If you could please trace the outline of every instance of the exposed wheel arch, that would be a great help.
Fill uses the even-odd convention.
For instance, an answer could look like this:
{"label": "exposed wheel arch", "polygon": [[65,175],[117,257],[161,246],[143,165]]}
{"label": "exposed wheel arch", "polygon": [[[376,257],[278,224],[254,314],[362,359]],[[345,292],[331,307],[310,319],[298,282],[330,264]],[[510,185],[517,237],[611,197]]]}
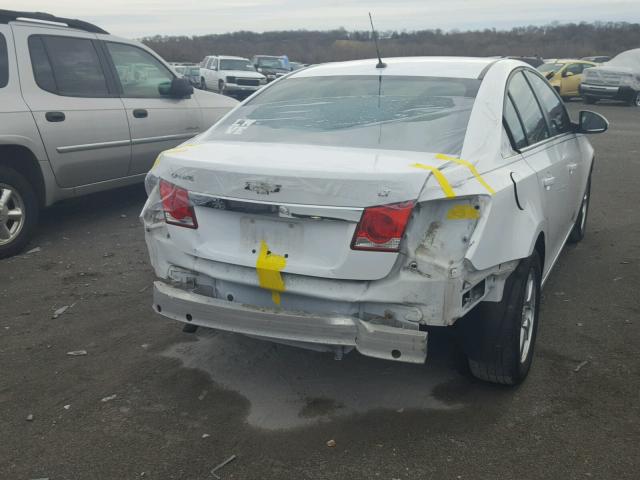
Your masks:
{"label": "exposed wheel arch", "polygon": [[31,150],[21,145],[0,145],[0,164],[11,168],[22,174],[31,184],[36,194],[41,207],[45,205],[46,193],[46,189],[44,180],[38,160]]}

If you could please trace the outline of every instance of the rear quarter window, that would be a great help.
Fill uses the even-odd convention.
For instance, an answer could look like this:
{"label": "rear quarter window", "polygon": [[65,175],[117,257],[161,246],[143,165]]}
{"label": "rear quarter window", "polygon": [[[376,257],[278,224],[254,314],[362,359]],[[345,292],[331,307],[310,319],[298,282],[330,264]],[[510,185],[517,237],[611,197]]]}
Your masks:
{"label": "rear quarter window", "polygon": [[8,58],[7,43],[5,38],[3,34],[0,34],[0,88],[5,87],[8,82],[8,77],[9,73],[8,68]]}

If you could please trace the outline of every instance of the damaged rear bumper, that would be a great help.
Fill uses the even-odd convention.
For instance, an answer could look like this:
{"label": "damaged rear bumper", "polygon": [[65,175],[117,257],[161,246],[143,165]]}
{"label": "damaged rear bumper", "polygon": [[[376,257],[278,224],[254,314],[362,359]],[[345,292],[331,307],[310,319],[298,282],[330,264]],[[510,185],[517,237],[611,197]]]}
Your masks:
{"label": "damaged rear bumper", "polygon": [[255,307],[198,294],[172,286],[157,280],[154,284],[154,307],[157,312],[166,317],[183,322],[211,328],[279,341],[335,347],[354,347],[363,355],[382,359],[402,361],[412,363],[422,363],[426,360],[427,350],[427,332],[419,330],[376,324],[351,316],[343,315],[323,315],[270,308]]}

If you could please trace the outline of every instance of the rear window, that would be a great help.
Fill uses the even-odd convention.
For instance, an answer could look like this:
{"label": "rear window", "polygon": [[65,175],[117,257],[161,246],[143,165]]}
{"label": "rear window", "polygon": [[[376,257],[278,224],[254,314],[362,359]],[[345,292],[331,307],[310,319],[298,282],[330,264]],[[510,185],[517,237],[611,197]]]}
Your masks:
{"label": "rear window", "polygon": [[557,63],[547,63],[538,67],[538,70],[543,73],[554,72],[554,73],[560,70],[564,65],[565,64]]}
{"label": "rear window", "polygon": [[0,88],[5,87],[8,82],[8,56],[7,45],[6,40],[3,34],[0,34]]}
{"label": "rear window", "polygon": [[249,60],[243,59],[220,59],[220,70],[228,70],[251,71],[255,71],[254,67]]}
{"label": "rear window", "polygon": [[29,37],[29,48],[35,80],[39,87],[46,91],[65,96],[94,97],[108,97],[107,83],[95,48],[92,41],[88,39],[58,36],[38,36]]}
{"label": "rear window", "polygon": [[549,133],[546,122],[537,100],[534,95],[528,83],[525,79],[521,71],[512,77],[509,84],[508,91],[514,103],[514,105],[523,124],[529,145],[537,143],[549,137]]}
{"label": "rear window", "polygon": [[460,155],[472,107],[480,84],[480,80],[436,77],[373,76],[333,76],[292,78],[280,81],[237,109],[208,133],[207,140],[293,143],[334,146],[436,152]]}

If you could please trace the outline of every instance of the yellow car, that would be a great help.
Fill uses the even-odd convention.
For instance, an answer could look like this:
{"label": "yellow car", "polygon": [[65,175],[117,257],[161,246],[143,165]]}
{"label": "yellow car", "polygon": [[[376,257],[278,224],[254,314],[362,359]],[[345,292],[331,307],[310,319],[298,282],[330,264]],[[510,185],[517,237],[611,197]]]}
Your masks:
{"label": "yellow car", "polygon": [[582,74],[585,69],[597,66],[597,64],[593,62],[581,60],[564,59],[546,63],[537,68],[547,78],[550,83],[558,92],[564,100],[580,96],[579,89],[583,76]]}

